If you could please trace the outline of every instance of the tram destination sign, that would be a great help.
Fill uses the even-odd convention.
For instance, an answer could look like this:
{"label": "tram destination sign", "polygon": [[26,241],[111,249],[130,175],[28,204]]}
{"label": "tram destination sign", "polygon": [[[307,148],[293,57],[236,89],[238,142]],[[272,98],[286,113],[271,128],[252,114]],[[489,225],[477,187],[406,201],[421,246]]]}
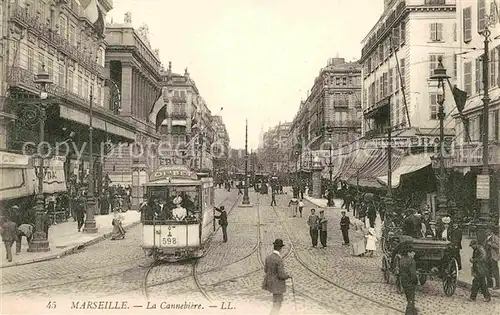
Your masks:
{"label": "tram destination sign", "polygon": [[154,181],[167,180],[173,178],[178,178],[196,180],[198,179],[196,173],[190,170],[186,167],[179,166],[177,167],[161,167],[157,170],[151,173],[149,177],[150,181]]}

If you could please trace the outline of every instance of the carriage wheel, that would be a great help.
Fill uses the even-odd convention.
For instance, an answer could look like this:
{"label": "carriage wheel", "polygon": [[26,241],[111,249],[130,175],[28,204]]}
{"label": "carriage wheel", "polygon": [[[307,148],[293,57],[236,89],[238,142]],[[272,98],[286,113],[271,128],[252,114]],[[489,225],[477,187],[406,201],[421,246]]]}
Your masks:
{"label": "carriage wheel", "polygon": [[403,293],[403,288],[400,276],[400,271],[399,273],[400,266],[399,268],[400,260],[400,256],[398,255],[396,255],[393,263],[395,279],[396,284],[397,292],[401,294]]}
{"label": "carriage wheel", "polygon": [[427,279],[427,275],[425,274],[418,274],[418,280],[420,285],[424,285],[425,284]]}
{"label": "carriage wheel", "polygon": [[390,265],[388,262],[387,258],[384,256],[382,260],[382,269],[384,273],[384,279],[387,284],[391,283],[390,282]]}
{"label": "carriage wheel", "polygon": [[458,274],[458,264],[455,258],[451,258],[447,263],[444,270],[443,271],[444,275],[443,276],[443,289],[446,296],[452,296],[454,293],[456,289]]}

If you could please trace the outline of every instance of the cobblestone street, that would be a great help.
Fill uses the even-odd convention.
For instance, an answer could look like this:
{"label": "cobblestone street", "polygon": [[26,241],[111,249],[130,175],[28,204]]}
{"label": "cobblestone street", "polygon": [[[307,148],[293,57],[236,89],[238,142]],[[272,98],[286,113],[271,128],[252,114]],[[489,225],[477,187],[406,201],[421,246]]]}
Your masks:
{"label": "cobblestone street", "polygon": [[[313,204],[306,203],[303,217],[291,217],[291,210],[287,207],[289,195],[277,195],[278,207],[270,207],[270,196],[249,193],[253,208],[243,208],[236,206],[242,201],[234,190],[231,194],[218,189],[216,194],[217,204],[223,203],[229,211],[228,243],[223,243],[220,228],[216,233],[205,257],[197,261],[163,264],[153,267],[146,280],[146,269],[153,261],[145,256],[139,245],[141,240],[140,225],[131,229],[123,241],[105,240],[61,259],[2,269],[2,290],[4,313],[15,314],[21,313],[22,302],[10,302],[17,300],[24,301],[27,297],[37,305],[44,308],[53,300],[59,306],[50,312],[67,312],[71,306],[69,299],[75,300],[96,299],[108,301],[128,300],[130,312],[135,314],[144,313],[147,306],[144,296],[146,290],[152,306],[155,302],[157,308],[146,312],[159,311],[161,301],[172,303],[200,303],[204,313],[218,313],[222,307],[258,314],[268,313],[272,302],[271,294],[261,289],[263,274],[263,260],[271,252],[273,239],[282,238],[286,245],[283,251],[287,271],[294,276],[295,294],[289,279],[282,314],[403,314],[406,302],[404,296],[398,293],[394,284],[385,284],[380,267],[381,257],[379,253],[372,258],[351,257],[349,248],[341,245],[341,235],[339,229],[340,209],[326,209],[326,215],[329,219],[328,244],[327,249],[311,248],[306,220]],[[467,301],[469,291],[459,287],[453,297],[445,297],[439,281],[429,281],[417,291],[417,307],[422,314],[456,314],[458,309],[463,314],[494,314],[500,307],[498,297],[488,304],[479,300],[473,303]],[[143,307],[134,307],[134,303]]]}

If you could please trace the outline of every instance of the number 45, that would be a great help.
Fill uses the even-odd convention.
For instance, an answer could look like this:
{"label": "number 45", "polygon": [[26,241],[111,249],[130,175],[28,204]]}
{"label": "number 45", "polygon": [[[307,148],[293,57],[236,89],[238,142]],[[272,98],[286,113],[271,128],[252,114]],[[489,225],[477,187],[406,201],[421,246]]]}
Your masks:
{"label": "number 45", "polygon": [[46,308],[51,309],[55,309],[56,307],[56,302],[54,301],[49,301],[47,305],[46,304]]}

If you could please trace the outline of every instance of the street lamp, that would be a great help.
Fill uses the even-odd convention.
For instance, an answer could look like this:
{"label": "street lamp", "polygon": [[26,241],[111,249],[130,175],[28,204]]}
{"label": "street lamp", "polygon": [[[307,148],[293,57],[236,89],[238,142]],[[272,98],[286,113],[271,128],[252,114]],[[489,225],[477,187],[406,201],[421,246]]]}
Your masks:
{"label": "street lamp", "polygon": [[[38,178],[38,193],[36,199],[36,204],[35,208],[36,213],[35,232],[32,240],[29,244],[28,252],[43,252],[50,251],[49,243],[43,227],[43,217],[45,213],[45,204],[43,191],[44,169],[44,158],[45,156],[43,152],[37,152],[34,158],[34,163],[38,168],[37,176]],[[42,63],[42,69],[37,75],[34,83],[40,86],[40,104],[37,106],[40,114],[39,121],[39,142],[40,144],[44,142],[44,137],[46,113],[46,101],[48,97],[47,88],[49,86],[53,83],[50,78],[50,76],[45,70],[45,65]],[[38,150],[42,150],[43,146],[39,146]]]}
{"label": "street lamp", "polygon": [[248,176],[248,121],[246,120],[245,140],[245,182],[244,193],[242,203],[244,205],[250,205],[250,202],[248,192],[248,183],[249,185]]}
{"label": "street lamp", "polygon": [[329,138],[330,145],[329,146],[329,184],[328,201],[327,206],[329,207],[333,207],[335,206],[333,198],[333,171],[332,150],[333,140],[332,138],[333,128],[328,126],[327,130],[330,137]]}
{"label": "street lamp", "polygon": [[[445,93],[445,83],[450,77],[446,75],[446,70],[443,65],[441,55],[438,58],[438,66],[434,70],[434,74],[430,78],[430,79],[438,82],[437,91],[437,102],[439,106],[437,115],[439,120],[440,130],[440,146],[438,154],[439,165],[438,188],[438,194],[437,198],[438,208],[438,219],[448,214],[447,213],[447,199],[445,191],[446,187],[446,177],[444,149],[445,148],[444,133],[444,121],[445,115],[444,111]],[[432,219],[436,220],[436,214],[434,214]]]}
{"label": "street lamp", "polygon": [[93,159],[93,88],[91,85],[90,90],[89,117],[89,174],[88,185],[87,202],[85,224],[84,222],[83,232],[90,234],[97,233],[98,229],[96,225],[95,216],[95,211],[96,201],[94,197],[94,182]]}

